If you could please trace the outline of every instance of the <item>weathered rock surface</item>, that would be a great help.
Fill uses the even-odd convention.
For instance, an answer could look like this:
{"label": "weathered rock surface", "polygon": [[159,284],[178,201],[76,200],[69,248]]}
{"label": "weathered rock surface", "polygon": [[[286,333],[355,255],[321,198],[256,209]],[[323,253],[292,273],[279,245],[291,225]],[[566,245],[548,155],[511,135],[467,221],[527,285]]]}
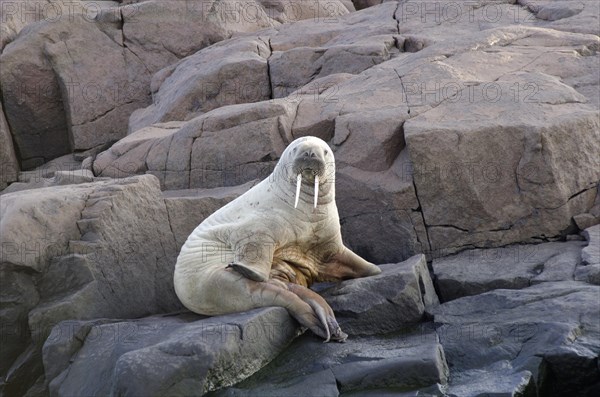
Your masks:
{"label": "weathered rock surface", "polygon": [[0,7],[0,18],[2,22],[0,25],[0,50],[4,49],[7,44],[14,40],[23,28],[34,23],[48,21],[57,22],[63,19],[73,18],[74,15],[85,15],[88,20],[92,21],[98,14],[111,12],[109,9],[127,1],[134,2],[138,0],[112,1],[108,1],[102,0],[90,2],[83,0],[64,1],[62,0],[16,0],[14,1],[3,1],[2,7]]}
{"label": "weathered rock surface", "polygon": [[584,235],[587,241],[588,241],[588,245],[582,250],[582,257],[583,261],[589,265],[593,265],[600,264],[600,225],[596,225],[589,228],[584,231]]}
{"label": "weathered rock surface", "polygon": [[112,320],[90,321],[65,321],[55,326],[43,347],[44,363],[49,381],[50,395],[57,396],[87,395],[94,396],[111,394],[118,395],[160,396],[169,395],[202,395],[207,392],[229,386],[252,374],[282,351],[297,334],[297,325],[284,308],[265,308],[243,313],[218,317],[206,318],[193,314],[166,315],[126,321]]}
{"label": "weathered rock surface", "polygon": [[587,246],[583,248],[581,253],[582,261],[581,265],[576,268],[574,275],[574,280],[582,281],[597,285],[600,285],[600,225],[595,225],[585,230],[583,233],[587,241]]}
{"label": "weathered rock surface", "polygon": [[369,336],[349,338],[345,344],[322,344],[312,336],[306,335],[299,338],[275,360],[253,376],[231,388],[209,394],[213,396],[275,396],[279,397],[303,395],[320,396],[336,396],[356,392],[360,395],[366,395],[370,392],[379,395],[387,390],[405,391],[426,388],[436,384],[446,384],[448,377],[448,370],[443,351],[434,332],[424,329],[381,337]]}
{"label": "weathered rock surface", "polygon": [[127,130],[127,119],[135,109],[148,105],[150,101],[150,80],[154,73],[188,55],[239,32],[248,32],[279,25],[284,22],[310,18],[319,19],[336,18],[349,12],[338,0],[310,2],[278,2],[257,0],[195,1],[176,0],[167,2],[151,0],[107,9],[97,8],[75,2],[66,6],[68,12],[57,17],[44,17],[44,10],[54,8],[51,3],[18,1],[9,5],[11,16],[13,7],[17,9],[16,17],[27,22],[27,9],[32,8],[37,22],[26,27],[16,39],[6,46],[0,57],[3,65],[0,78],[6,115],[16,142],[23,168],[29,169],[74,150],[84,150],[125,137]]}
{"label": "weathered rock surface", "polygon": [[[600,215],[599,34],[597,1],[486,0],[482,2],[354,0],[358,13],[347,0],[315,3],[262,0],[188,1],[130,0],[102,3],[25,0],[2,3],[2,102],[6,123],[0,122],[3,158],[18,159],[24,171],[0,180],[13,183],[2,193],[2,263],[0,267],[0,319],[4,341],[0,355],[0,394],[21,395],[72,394],[197,394],[211,389],[226,395],[464,396],[499,395],[596,396],[600,388],[598,304],[600,275],[597,226]],[[287,143],[304,134],[324,138],[336,153],[337,198],[344,241],[374,263],[395,263],[425,252],[433,262],[438,292],[445,303],[439,305],[422,255],[405,264],[385,265],[382,276],[329,286],[327,296],[351,338],[348,344],[323,344],[306,334],[271,364],[241,383],[234,385],[270,361],[293,337],[295,325],[281,307],[212,320],[184,314],[135,320],[111,320],[106,318],[137,318],[180,308],[171,288],[171,272],[180,244],[202,219],[268,175]],[[249,340],[254,329],[270,330],[270,318],[285,319],[293,328],[275,331],[275,344],[267,337]],[[57,5],[62,12],[75,5],[86,10],[53,21],[35,11]],[[61,320],[70,320],[75,333],[67,334],[58,327],[41,351],[51,327]],[[12,135],[14,152],[3,142]],[[586,228],[587,244],[577,233]]]}
{"label": "weathered rock surface", "polygon": [[409,325],[421,322],[425,317],[425,310],[440,304],[431,280],[424,255],[420,254],[413,257],[401,263],[381,265],[382,273],[376,276],[346,281],[327,289],[320,291],[335,312],[341,328],[350,335],[365,335],[381,334],[396,331]]}
{"label": "weathered rock surface", "polygon": [[221,108],[205,114],[183,124],[174,122],[149,127],[139,130],[112,146],[109,150],[98,155],[94,163],[94,171],[97,176],[120,177],[144,173],[152,173],[158,177],[163,188],[170,190],[194,188],[211,188],[225,186],[234,186],[258,179],[262,179],[269,175],[285,146],[283,139],[293,117],[293,108],[283,100],[266,103],[244,104]]}
{"label": "weathered rock surface", "polygon": [[[260,43],[270,42],[269,74],[272,87],[283,54],[362,44],[373,40],[404,39],[403,50],[419,41],[412,35],[419,26],[430,36],[424,37],[427,47],[416,53],[406,52],[390,53],[389,59],[356,74],[338,73],[311,76],[317,79],[286,98],[216,109],[186,123],[186,128],[173,134],[181,139],[181,158],[169,157],[169,167],[160,158],[170,145],[168,138],[153,146],[154,151],[140,147],[124,155],[110,154],[111,162],[132,164],[132,173],[149,172],[166,175],[162,186],[169,189],[228,186],[244,183],[259,176],[244,169],[269,168],[283,146],[299,135],[316,135],[332,143],[339,169],[340,213],[351,247],[378,263],[401,260],[421,251],[439,256],[469,248],[525,242],[568,234],[573,216],[588,212],[596,199],[600,165],[600,129],[596,97],[589,88],[597,83],[592,71],[600,43],[598,36],[525,26],[512,26],[508,17],[481,30],[469,23],[446,41],[451,24],[408,21],[402,25],[395,2],[391,2],[340,18],[340,22],[327,25],[305,21],[260,33]],[[241,162],[224,155],[217,161],[194,161],[208,144],[203,141],[206,120],[235,112],[246,114],[242,117],[269,119],[267,128],[283,137],[268,154],[249,145],[240,146],[237,153],[248,160]],[[234,136],[251,141],[257,127],[247,125]],[[228,47],[254,40],[251,36],[228,41]],[[387,230],[380,245],[373,237],[375,230]],[[114,175],[97,161],[97,173],[106,176]],[[573,73],[567,73],[556,65],[557,56]],[[215,159],[213,151],[225,149],[212,147],[207,159]],[[223,181],[223,174],[235,174],[232,180]],[[310,62],[311,56],[298,55],[303,61]],[[382,199],[372,206],[366,199]],[[293,75],[300,78],[304,65]],[[376,19],[378,23],[367,28],[366,24]],[[395,12],[396,20],[385,16]],[[293,67],[281,67],[290,74]],[[193,56],[201,58],[206,49]],[[190,129],[194,143],[190,149]],[[501,10],[513,5],[502,3]]]}
{"label": "weathered rock surface", "polygon": [[[600,169],[597,154],[600,149],[600,129],[596,109],[580,104],[586,101],[583,96],[554,78],[537,72],[518,73],[504,75],[493,85],[501,97],[494,101],[486,101],[484,92],[473,101],[449,101],[407,122],[404,127],[406,140],[415,169],[415,182],[433,250],[478,245],[485,240],[493,240],[500,244],[522,241],[535,236],[555,236],[570,226],[572,216],[590,208],[594,202]],[[529,85],[538,90],[534,102],[516,100],[509,94],[512,87]],[[453,206],[446,205],[449,195],[454,198]],[[578,151],[578,156],[564,156],[569,151]],[[478,114],[494,115],[489,118],[481,119]],[[449,113],[453,114],[452,120],[445,117]],[[515,105],[515,112],[508,110]],[[473,90],[484,89],[480,85]]]}
{"label": "weathered rock surface", "polygon": [[0,195],[25,190],[37,189],[46,187],[66,185],[85,183],[91,182],[95,179],[93,174],[90,170],[84,169],[78,169],[80,170],[66,171],[56,171],[53,178],[45,178],[32,182],[17,182],[13,183],[7,188],[0,192]]}
{"label": "weathered rock surface", "polygon": [[4,189],[8,184],[16,181],[17,180],[20,167],[16,155],[11,134],[4,113],[2,105],[0,103],[0,190]]}
{"label": "weathered rock surface", "polygon": [[244,39],[235,39],[216,44],[183,60],[176,65],[169,67],[170,71],[161,71],[153,77],[152,85],[159,85],[158,79],[164,81],[157,92],[153,93],[153,105],[135,112],[130,119],[129,131],[132,132],[155,123],[176,120],[186,120],[220,107],[238,103],[256,102],[269,99],[271,95],[267,60],[271,53],[268,43],[261,41],[259,37],[249,37]]}
{"label": "weathered rock surface", "polygon": [[2,195],[0,228],[2,241],[2,288],[0,320],[2,329],[15,332],[13,345],[7,350],[2,349],[2,375],[5,379],[4,392],[10,394],[22,394],[43,372],[39,355],[40,348],[53,326],[62,320],[107,317],[135,317],[182,308],[173,291],[172,276],[177,250],[169,225],[167,211],[156,178],[149,176],[140,176],[127,179],[42,188]]}
{"label": "weathered rock surface", "polygon": [[507,386],[511,384],[523,395],[528,395],[526,390],[535,389],[539,395],[555,396],[578,395],[593,395],[600,385],[600,370],[597,365],[600,348],[600,326],[598,322],[598,302],[600,298],[600,287],[572,281],[542,283],[520,290],[501,289],[474,296],[464,297],[443,304],[433,309],[435,323],[441,326],[437,329],[452,375],[449,390],[450,395],[474,396],[484,392],[507,392]]}
{"label": "weathered rock surface", "polygon": [[433,270],[441,301],[447,301],[466,296],[479,294],[497,289],[521,289],[531,285],[549,281],[563,281],[572,280],[576,268],[581,264],[582,248],[586,246],[586,242],[576,241],[568,242],[553,242],[534,245],[514,245],[501,248],[468,250],[455,255],[433,260]]}

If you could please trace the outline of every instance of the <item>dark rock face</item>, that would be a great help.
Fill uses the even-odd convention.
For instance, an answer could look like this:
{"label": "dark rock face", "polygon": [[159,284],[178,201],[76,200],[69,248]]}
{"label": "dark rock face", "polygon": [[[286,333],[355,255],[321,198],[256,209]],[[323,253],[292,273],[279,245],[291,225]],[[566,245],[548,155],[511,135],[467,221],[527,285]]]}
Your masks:
{"label": "dark rock face", "polygon": [[176,395],[200,395],[215,389],[231,385],[255,372],[272,359],[295,337],[297,330],[295,323],[283,308],[268,308],[229,316],[206,318],[193,314],[184,314],[150,317],[139,320],[97,320],[85,322],[64,321],[55,327],[44,345],[44,364],[51,394],[57,396],[78,395],[134,395],[153,396]]}
{"label": "dark rock face", "polygon": [[360,279],[350,280],[325,290],[321,292],[335,312],[341,327],[351,335],[364,335],[383,334],[401,329],[408,324],[415,324],[421,322],[425,316],[425,310],[437,305],[439,302],[431,280],[424,255],[417,255],[402,263],[381,265],[382,273],[376,276]]}
{"label": "dark rock face", "polygon": [[311,336],[306,335],[298,339],[279,357],[255,375],[234,387],[210,394],[216,396],[288,396],[301,395],[331,396],[392,390],[402,391],[427,388],[433,385],[447,383],[448,371],[444,355],[435,333],[430,330],[423,329],[415,332],[391,334],[387,337],[375,336],[356,337],[343,344],[323,344]]}
{"label": "dark rock face", "polygon": [[459,254],[433,260],[433,267],[438,287],[441,292],[440,298],[444,301],[448,301],[464,296],[475,295],[497,289],[521,289],[540,282],[571,280],[577,267],[581,265],[582,248],[587,246],[586,242],[576,241],[561,243],[546,243],[535,245],[514,245],[503,248],[467,250]]}
{"label": "dark rock face", "polygon": [[[319,396],[595,396],[600,394],[600,150],[599,1],[565,1],[499,0],[482,2],[370,0],[281,1],[277,0],[125,0],[114,2],[22,0],[2,2],[0,13],[0,255],[0,396],[136,395]],[[181,245],[202,220],[268,175],[288,143],[306,134],[327,140],[337,160],[336,191],[343,239],[354,251],[383,268],[380,276],[312,287],[326,298],[350,338],[346,344],[323,344],[308,333],[297,338],[297,325],[281,307],[209,318],[182,312],[172,286],[173,267]]]}
{"label": "dark rock face", "polygon": [[166,207],[155,177],[139,176],[133,178],[33,189],[2,195],[2,287],[0,324],[10,346],[2,350],[2,373],[7,393],[23,394],[44,370],[41,364],[41,347],[55,325],[64,320],[109,317],[130,318],[171,311],[181,308],[173,289],[172,276],[177,252],[174,238],[169,226]]}
{"label": "dark rock face", "polygon": [[[600,372],[597,364],[600,345],[600,328],[598,322],[598,302],[600,290],[597,286],[571,281],[543,283],[519,290],[500,289],[473,296],[461,298],[443,304],[432,310],[435,322],[441,325],[437,330],[452,372],[457,374],[457,396],[467,391],[472,394],[477,388],[487,388],[488,393],[495,390],[503,391],[502,381],[490,383],[489,387],[480,377],[483,371],[493,373],[497,371],[509,378],[529,378],[529,382],[517,382],[523,385],[523,393],[529,388],[537,389],[539,395],[563,396],[568,395],[589,395],[600,386]],[[451,383],[450,392],[456,386]]]}

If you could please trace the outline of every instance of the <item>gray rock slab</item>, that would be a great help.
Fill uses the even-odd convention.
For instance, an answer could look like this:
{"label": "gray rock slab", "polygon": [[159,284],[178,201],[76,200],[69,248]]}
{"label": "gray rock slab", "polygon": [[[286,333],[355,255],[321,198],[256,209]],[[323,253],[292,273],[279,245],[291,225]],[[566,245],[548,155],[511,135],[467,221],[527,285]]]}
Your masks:
{"label": "gray rock slab", "polygon": [[0,168],[0,190],[4,189],[9,184],[17,180],[20,167],[15,151],[11,133],[6,119],[2,105],[0,103]]}
{"label": "gray rock slab", "polygon": [[469,295],[475,295],[495,289],[521,289],[540,282],[572,280],[575,269],[581,262],[581,251],[586,243],[579,241],[545,243],[534,245],[512,245],[507,247],[497,248],[467,250],[455,255],[434,259],[432,265],[441,300],[446,301]]}
{"label": "gray rock slab", "polygon": [[505,384],[528,385],[517,379],[526,379],[524,371],[531,373],[538,392],[550,396],[584,395],[600,385],[600,369],[597,365],[598,355],[600,351],[600,325],[598,321],[598,304],[600,300],[600,287],[575,281],[541,283],[521,290],[501,289],[449,301],[433,309],[434,322],[439,325],[437,331],[453,375],[450,384],[450,391],[455,386],[462,390],[479,390],[489,381],[499,392],[501,383],[495,382],[492,373],[498,372],[511,381]]}
{"label": "gray rock slab", "polygon": [[[1,218],[0,229],[2,249],[2,293],[0,297],[0,322],[3,328],[12,330],[3,334],[11,344],[10,348],[0,350],[1,374],[5,379],[7,393],[23,387],[22,394],[43,374],[41,347],[53,327],[61,321],[75,319],[79,320],[103,317],[127,318],[177,310],[182,307],[175,294],[172,280],[177,250],[175,240],[170,229],[166,207],[156,177],[147,175],[117,180],[106,180],[41,188],[3,194],[0,203]],[[60,181],[66,174],[56,170],[54,179]]]}
{"label": "gray rock slab", "polygon": [[416,255],[401,263],[381,265],[382,273],[376,276],[345,281],[321,292],[334,311],[342,329],[350,335],[379,334],[398,330],[408,325],[421,322],[426,316],[425,311],[439,303],[427,266],[425,255]]}
{"label": "gray rock slab", "polygon": [[430,387],[437,384],[445,384],[448,378],[448,369],[445,363],[444,353],[437,342],[437,336],[430,327],[416,327],[411,330],[384,336],[351,337],[343,344],[321,343],[311,336],[306,335],[296,340],[274,361],[253,376],[231,388],[220,391],[210,395],[217,396],[260,396],[264,395],[283,396],[309,395],[332,396],[359,393],[379,392],[381,390],[392,390],[405,391]]}
{"label": "gray rock slab", "polygon": [[582,250],[582,260],[589,265],[595,265],[600,264],[600,224],[586,229],[583,233],[585,237],[589,244]]}
{"label": "gray rock slab", "polygon": [[238,314],[207,318],[190,313],[149,317],[137,320],[95,320],[91,322],[62,322],[55,327],[44,346],[44,363],[48,375],[53,376],[49,381],[50,396],[69,396],[78,395],[97,396],[110,394],[117,395],[161,396],[168,395],[202,395],[209,391],[232,385],[251,375],[275,357],[296,336],[298,331],[296,323],[283,308],[265,308]]}

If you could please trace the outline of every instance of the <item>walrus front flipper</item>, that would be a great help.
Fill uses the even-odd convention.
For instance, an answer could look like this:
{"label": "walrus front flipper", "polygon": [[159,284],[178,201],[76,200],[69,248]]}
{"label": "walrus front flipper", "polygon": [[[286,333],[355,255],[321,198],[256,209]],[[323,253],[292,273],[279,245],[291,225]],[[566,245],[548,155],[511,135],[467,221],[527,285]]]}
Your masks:
{"label": "walrus front flipper", "polygon": [[320,275],[322,280],[341,280],[364,277],[377,275],[381,273],[381,269],[377,266],[365,260],[348,248],[344,246],[341,252],[335,255],[326,263],[321,268]]}
{"label": "walrus front flipper", "polygon": [[267,278],[262,274],[249,267],[242,264],[235,263],[231,263],[225,268],[231,268],[245,277],[249,279],[254,281],[261,282],[267,281]]}

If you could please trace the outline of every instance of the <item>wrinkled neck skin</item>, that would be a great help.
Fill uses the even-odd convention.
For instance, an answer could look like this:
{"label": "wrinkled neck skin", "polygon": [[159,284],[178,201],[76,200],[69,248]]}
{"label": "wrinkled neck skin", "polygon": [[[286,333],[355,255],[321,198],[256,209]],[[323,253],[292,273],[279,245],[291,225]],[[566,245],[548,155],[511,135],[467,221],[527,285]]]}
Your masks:
{"label": "wrinkled neck skin", "polygon": [[326,262],[342,248],[338,214],[335,202],[335,164],[327,164],[324,171],[320,177],[316,209],[314,205],[315,179],[313,172],[303,172],[298,204],[294,209],[297,184],[297,175],[292,164],[280,161],[269,178],[269,185],[271,192],[281,200],[289,205],[289,211],[293,211],[293,220],[298,228],[311,231],[310,240],[305,242],[300,242],[296,247],[299,251],[294,252],[284,249],[276,253],[271,272],[273,278],[309,287],[313,282],[324,281]]}

